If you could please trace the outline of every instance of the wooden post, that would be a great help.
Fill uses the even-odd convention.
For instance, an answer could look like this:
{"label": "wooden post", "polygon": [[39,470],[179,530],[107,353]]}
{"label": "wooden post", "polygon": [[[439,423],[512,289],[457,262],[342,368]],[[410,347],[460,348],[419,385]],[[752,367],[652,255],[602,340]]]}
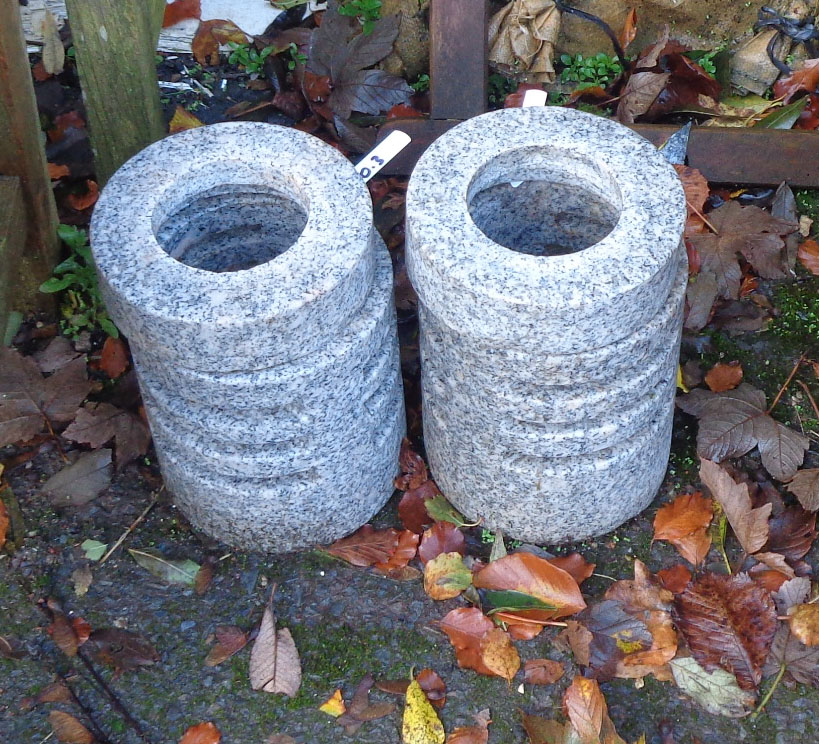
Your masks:
{"label": "wooden post", "polygon": [[0,190],[0,276],[0,335],[5,328],[8,310],[28,311],[53,308],[53,298],[38,292],[39,285],[49,277],[58,257],[57,214],[49,179],[33,85],[17,1],[1,0],[0,5],[0,176],[4,176]]}
{"label": "wooden post", "polygon": [[72,31],[77,62],[87,114],[92,147],[94,151],[98,181],[102,186],[122,163],[142,149],[166,134],[159,97],[156,72],[155,52],[164,0],[67,0],[66,4]]}

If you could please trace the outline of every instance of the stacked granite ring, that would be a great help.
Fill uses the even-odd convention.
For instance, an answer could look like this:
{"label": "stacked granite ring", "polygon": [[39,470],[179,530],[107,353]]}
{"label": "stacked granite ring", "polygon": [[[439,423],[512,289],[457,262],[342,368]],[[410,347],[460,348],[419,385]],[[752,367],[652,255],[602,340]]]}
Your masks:
{"label": "stacked granite ring", "polygon": [[349,162],[338,151],[314,137],[292,129],[250,122],[213,125],[183,132],[153,144],[123,165],[107,184],[93,214],[91,240],[103,297],[113,319],[128,337],[165,481],[193,525],[233,546],[267,552],[280,552],[331,541],[364,524],[391,495],[404,423],[390,257],[373,226],[369,192]]}
{"label": "stacked granite ring", "polygon": [[615,122],[573,110],[535,107],[491,112],[458,125],[436,141],[421,158],[412,174],[407,196],[407,259],[409,274],[420,301],[424,438],[432,473],[447,497],[468,516],[517,539],[538,543],[559,543],[606,533],[645,508],[658,492],[668,461],[687,268],[682,236],[686,213],[685,193],[673,168],[650,143]]}

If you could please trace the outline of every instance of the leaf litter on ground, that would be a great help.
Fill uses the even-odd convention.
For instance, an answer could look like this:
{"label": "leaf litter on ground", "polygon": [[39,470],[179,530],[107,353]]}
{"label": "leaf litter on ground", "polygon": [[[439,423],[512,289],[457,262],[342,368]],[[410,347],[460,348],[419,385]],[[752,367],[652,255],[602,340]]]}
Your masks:
{"label": "leaf litter on ground", "polygon": [[301,664],[296,646],[288,629],[277,629],[273,607],[274,587],[264,611],[259,631],[251,652],[249,668],[249,676],[252,689],[272,693],[282,693],[292,698],[297,694],[302,679]]}

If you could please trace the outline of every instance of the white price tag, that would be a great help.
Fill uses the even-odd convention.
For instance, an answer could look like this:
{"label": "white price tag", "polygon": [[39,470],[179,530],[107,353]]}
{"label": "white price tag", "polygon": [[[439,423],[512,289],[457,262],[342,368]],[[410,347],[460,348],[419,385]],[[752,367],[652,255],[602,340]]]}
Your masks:
{"label": "white price tag", "polygon": [[[526,91],[521,107],[543,106],[546,104],[548,95],[547,91],[535,89]],[[510,185],[514,188],[518,187],[523,183],[520,181],[513,181]]]}
{"label": "white price tag", "polygon": [[399,131],[393,131],[357,164],[355,168],[366,183],[375,175],[390,161],[400,153],[411,141],[411,137],[406,133]]}

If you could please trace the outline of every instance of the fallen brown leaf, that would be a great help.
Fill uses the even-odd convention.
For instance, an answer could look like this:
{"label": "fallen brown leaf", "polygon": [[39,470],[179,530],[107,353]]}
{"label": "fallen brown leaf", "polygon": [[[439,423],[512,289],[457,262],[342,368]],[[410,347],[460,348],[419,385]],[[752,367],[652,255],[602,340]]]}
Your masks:
{"label": "fallen brown leaf", "polygon": [[216,637],[216,643],[210,650],[205,660],[205,666],[215,666],[225,661],[243,648],[248,642],[249,634],[242,630],[236,626],[217,626],[214,632]]}
{"label": "fallen brown leaf", "polygon": [[370,674],[366,674],[357,686],[350,704],[346,712],[340,716],[336,718],[336,723],[344,728],[348,736],[354,735],[364,722],[381,718],[392,713],[396,709],[394,704],[381,702],[371,703],[369,699],[369,693],[374,683],[374,677]]}
{"label": "fallen brown leaf", "polygon": [[274,592],[271,592],[270,600],[265,608],[258,635],[251,651],[249,670],[250,683],[253,690],[260,690],[270,693],[282,693],[290,697],[295,697],[301,684],[301,665],[298,652],[289,630],[276,628],[276,619],[272,608]]}
{"label": "fallen brown leaf", "polygon": [[86,190],[84,194],[77,194],[71,193],[66,198],[66,202],[71,209],[80,212],[90,208],[96,203],[99,197],[99,186],[94,180],[86,180]]}
{"label": "fallen brown leaf", "polygon": [[211,722],[204,722],[192,726],[187,729],[180,740],[179,744],[218,744],[221,740],[221,733],[217,727]]}
{"label": "fallen brown leaf", "polygon": [[787,507],[770,518],[769,525],[769,538],[764,547],[766,551],[780,553],[788,560],[794,562],[804,557],[810,550],[817,535],[816,528],[816,513],[809,512],[796,505]]}
{"label": "fallen brown leaf", "polygon": [[137,415],[103,402],[88,403],[77,411],[75,419],[63,433],[64,438],[73,441],[88,444],[94,449],[98,449],[113,439],[116,448],[116,460],[117,470],[121,470],[125,465],[146,453],[150,444],[151,438],[150,430]]}
{"label": "fallen brown leaf", "polygon": [[547,685],[552,684],[561,678],[565,672],[563,664],[559,662],[548,659],[535,659],[524,662],[524,682],[530,684]]}
{"label": "fallen brown leaf", "polygon": [[795,494],[800,503],[805,510],[813,512],[819,510],[819,468],[807,469],[798,471],[787,486],[788,490]]}
{"label": "fallen brown leaf", "polygon": [[421,456],[414,451],[408,439],[405,438],[402,442],[401,450],[399,456],[399,466],[402,474],[395,478],[395,487],[399,490],[406,491],[410,491],[418,488],[428,480],[429,476],[426,464]]}
{"label": "fallen brown leaf", "polygon": [[802,604],[788,609],[788,621],[791,632],[796,639],[807,646],[819,646],[819,605],[815,604]]}
{"label": "fallen brown leaf", "polygon": [[762,668],[777,629],[777,614],[770,593],[750,579],[747,574],[739,574],[729,577],[707,573],[675,597],[675,623],[683,634],[694,657],[707,671],[720,667],[736,675],[740,688],[748,690],[755,689],[762,677]]}
{"label": "fallen brown leaf", "polygon": [[713,504],[711,500],[703,497],[701,491],[688,494],[681,494],[671,503],[659,508],[654,520],[654,539],[667,541],[674,545],[683,557],[694,565],[698,565],[705,559],[711,544],[711,537],[707,530],[713,517]]}
{"label": "fallen brown leaf", "polygon": [[596,564],[587,562],[583,556],[576,552],[564,556],[560,556],[547,559],[549,563],[566,572],[580,585],[593,574]]}
{"label": "fallen brown leaf", "polygon": [[87,643],[92,656],[97,660],[115,668],[115,678],[124,671],[152,665],[160,660],[159,654],[151,643],[139,634],[128,630],[116,628],[106,628],[93,631],[90,636]]}
{"label": "fallen brown leaf", "polygon": [[519,610],[505,615],[513,615],[524,620],[548,620],[574,614],[586,606],[575,579],[565,571],[552,564],[547,560],[526,552],[519,552],[508,555],[489,564],[475,575],[473,582],[477,588],[502,591],[507,590],[525,594],[554,607],[554,609]]}
{"label": "fallen brown leaf", "polygon": [[373,564],[373,568],[378,571],[387,575],[391,575],[406,567],[409,562],[416,556],[420,536],[411,530],[407,529],[400,533],[397,545],[391,557],[386,561]]}
{"label": "fallen brown leaf", "polygon": [[774,95],[777,99],[783,99],[783,103],[788,103],[799,93],[803,91],[814,92],[819,82],[819,59],[808,59],[803,61],[799,69],[795,70],[789,75],[782,78],[773,85]]}
{"label": "fallen brown leaf", "polygon": [[473,669],[482,674],[502,677],[510,681],[517,672],[520,666],[519,656],[507,633],[496,627],[478,608],[460,608],[451,611],[440,622],[440,627],[446,634],[455,649],[457,662],[460,667]]}
{"label": "fallen brown leaf", "polygon": [[703,459],[701,463],[700,472],[701,479],[722,507],[731,526],[744,551],[748,554],[754,554],[768,542],[769,532],[768,520],[772,509],[771,503],[753,509],[747,484],[735,482],[731,476],[716,463]]}
{"label": "fallen brown leaf", "polygon": [[5,544],[10,522],[5,505],[0,498],[0,550],[2,550]]}
{"label": "fallen brown leaf", "polygon": [[174,0],[165,6],[164,15],[162,24],[163,28],[173,25],[183,20],[190,19],[196,19],[201,17],[201,0]]}
{"label": "fallen brown leaf", "polygon": [[800,244],[797,255],[803,266],[814,275],[819,275],[819,242],[809,238]]}
{"label": "fallen brown leaf", "polygon": [[371,525],[367,524],[348,537],[338,540],[324,550],[328,553],[359,567],[368,567],[374,564],[388,562],[397,548],[399,541],[399,532],[392,528],[376,530]]}
{"label": "fallen brown leaf", "polygon": [[714,392],[724,392],[736,388],[742,380],[743,376],[743,369],[739,362],[733,362],[729,363],[717,363],[705,376],[705,381],[708,387]]}
{"label": "fallen brown leaf", "polygon": [[446,699],[446,685],[442,678],[435,671],[430,668],[426,668],[417,673],[416,680],[432,705],[440,709],[445,705]]}
{"label": "fallen brown leaf", "polygon": [[73,698],[69,689],[63,680],[61,679],[49,684],[38,693],[36,700],[38,704],[59,702],[70,703],[74,703]]}
{"label": "fallen brown leaf", "polygon": [[664,588],[675,594],[681,593],[691,580],[692,576],[691,572],[687,567],[682,564],[678,564],[668,569],[659,570],[656,575]]}
{"label": "fallen brown leaf", "polygon": [[210,66],[219,64],[220,45],[225,45],[231,42],[242,45],[247,44],[248,36],[230,20],[214,19],[201,22],[191,43],[192,52],[197,62],[201,64]]}
{"label": "fallen brown leaf", "polygon": [[452,523],[440,521],[436,523],[424,532],[418,550],[418,557],[425,565],[440,554],[456,552],[462,554],[466,553],[464,533]]}
{"label": "fallen brown leaf", "polygon": [[440,493],[433,481],[429,480],[417,488],[405,492],[399,502],[398,508],[399,518],[406,529],[421,535],[428,526],[432,525],[434,521],[429,515],[426,509],[426,500]]}
{"label": "fallen brown leaf", "polygon": [[95,740],[91,733],[78,719],[71,715],[62,711],[52,710],[49,714],[49,721],[56,739],[64,744],[94,744]]}
{"label": "fallen brown leaf", "polygon": [[489,735],[488,726],[491,722],[490,713],[488,709],[481,711],[473,716],[477,725],[465,727],[458,727],[450,733],[446,740],[446,744],[487,744]]}
{"label": "fallen brown leaf", "polygon": [[106,337],[100,357],[100,368],[110,379],[117,379],[126,371],[129,365],[129,358],[127,346],[121,338]]}

